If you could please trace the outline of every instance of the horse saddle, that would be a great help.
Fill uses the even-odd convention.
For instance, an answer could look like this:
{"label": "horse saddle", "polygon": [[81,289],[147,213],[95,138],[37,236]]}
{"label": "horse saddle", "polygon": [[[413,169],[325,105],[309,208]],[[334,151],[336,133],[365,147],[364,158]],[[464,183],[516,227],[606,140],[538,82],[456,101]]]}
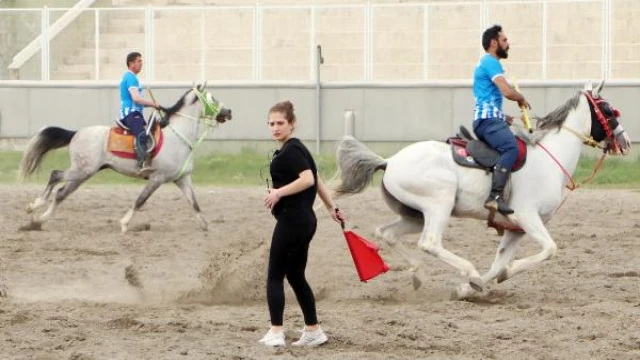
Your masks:
{"label": "horse saddle", "polygon": [[[130,133],[129,129],[123,126],[115,126],[110,129],[107,144],[107,150],[117,156],[123,158],[134,159],[136,158],[135,147],[135,142],[133,134]],[[152,133],[152,139],[150,149],[152,148],[151,154],[151,158],[155,157],[161,148],[163,143],[163,134],[160,126],[153,126]]]}
{"label": "horse saddle", "polygon": [[[471,134],[464,126],[460,126],[460,132],[454,137],[449,138],[445,141],[451,145],[453,158],[456,163],[462,166],[480,169],[491,170],[496,164],[500,157],[499,152],[493,149],[484,142],[480,140],[475,139]],[[527,153],[526,143],[521,139],[516,137],[519,150],[518,158],[511,170],[515,172],[524,166],[526,159],[526,151]]]}

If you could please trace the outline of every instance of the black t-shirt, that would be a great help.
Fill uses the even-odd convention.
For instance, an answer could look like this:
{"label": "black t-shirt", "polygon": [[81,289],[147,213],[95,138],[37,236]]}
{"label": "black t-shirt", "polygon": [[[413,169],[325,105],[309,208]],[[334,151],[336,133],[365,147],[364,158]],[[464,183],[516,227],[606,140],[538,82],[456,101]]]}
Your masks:
{"label": "black t-shirt", "polygon": [[283,144],[280,150],[276,151],[270,165],[270,171],[274,189],[278,189],[298,179],[300,173],[306,170],[311,170],[315,181],[314,185],[301,192],[281,198],[272,211],[277,216],[284,208],[305,209],[312,209],[317,191],[317,168],[312,156],[308,149],[296,138],[291,138]]}

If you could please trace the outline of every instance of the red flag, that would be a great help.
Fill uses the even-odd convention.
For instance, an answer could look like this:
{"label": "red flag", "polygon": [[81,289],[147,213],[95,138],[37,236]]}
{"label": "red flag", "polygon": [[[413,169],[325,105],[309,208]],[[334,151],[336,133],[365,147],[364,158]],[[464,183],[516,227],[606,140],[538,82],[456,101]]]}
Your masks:
{"label": "red flag", "polygon": [[343,232],[349,248],[359,277],[361,281],[365,282],[389,270],[389,266],[384,261],[378,253],[379,248],[374,244],[368,241],[352,231],[344,231],[344,222],[341,222]]}

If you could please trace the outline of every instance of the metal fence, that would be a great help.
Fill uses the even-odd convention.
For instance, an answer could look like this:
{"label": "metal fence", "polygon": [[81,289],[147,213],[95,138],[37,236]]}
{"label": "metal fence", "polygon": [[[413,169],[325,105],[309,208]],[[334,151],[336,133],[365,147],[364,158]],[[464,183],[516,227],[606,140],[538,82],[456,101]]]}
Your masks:
{"label": "metal fence", "polygon": [[0,9],[0,43],[5,44],[0,51],[0,78],[39,80],[114,80],[122,75],[126,53],[135,50],[142,52],[145,62],[143,78],[147,80],[178,81],[201,79],[228,81],[302,81],[314,79],[316,75],[316,47],[321,44],[324,61],[320,73],[323,81],[407,81],[469,79],[482,50],[480,40],[482,30],[494,23],[502,24],[512,46],[510,57],[505,63],[506,70],[520,79],[562,80],[607,78],[614,79],[640,79],[640,33],[634,30],[640,19],[640,0],[486,0],[464,2],[438,2],[422,4],[384,4],[305,6],[243,6],[108,8],[90,8],[71,15],[69,9],[48,8],[36,9]]}

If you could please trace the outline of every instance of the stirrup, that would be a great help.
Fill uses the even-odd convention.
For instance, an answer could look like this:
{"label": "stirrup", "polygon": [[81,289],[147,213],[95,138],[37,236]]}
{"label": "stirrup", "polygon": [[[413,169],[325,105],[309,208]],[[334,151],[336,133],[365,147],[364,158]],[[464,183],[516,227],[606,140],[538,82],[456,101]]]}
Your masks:
{"label": "stirrup", "polygon": [[[503,198],[499,196],[492,199],[487,199],[484,204],[484,208],[490,211],[494,215],[496,211],[505,216],[513,214],[514,210],[508,207]],[[502,210],[500,208],[501,202],[504,207]]]}
{"label": "stirrup", "polygon": [[157,170],[149,167],[143,167],[137,172],[137,176],[142,177],[144,178],[149,176],[152,173],[156,171]]}

